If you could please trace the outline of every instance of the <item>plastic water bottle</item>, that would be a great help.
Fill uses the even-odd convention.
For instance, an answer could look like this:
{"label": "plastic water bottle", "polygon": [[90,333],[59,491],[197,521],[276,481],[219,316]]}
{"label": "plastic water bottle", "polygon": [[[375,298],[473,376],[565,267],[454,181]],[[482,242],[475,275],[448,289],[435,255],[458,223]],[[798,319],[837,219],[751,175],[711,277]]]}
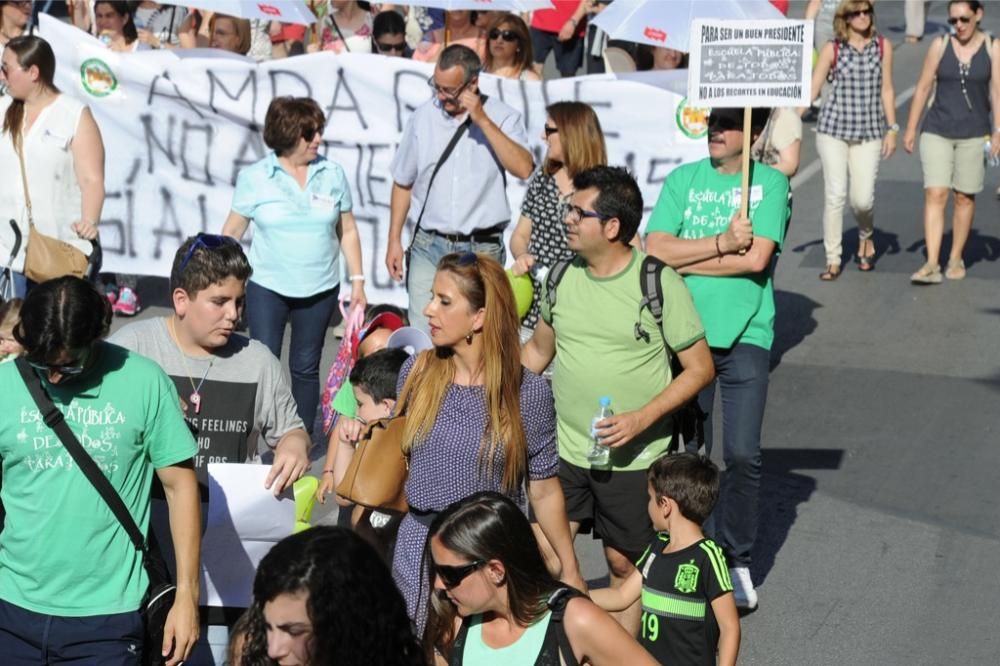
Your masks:
{"label": "plastic water bottle", "polygon": [[592,439],[592,447],[588,455],[588,462],[595,467],[606,467],[610,465],[610,448],[601,443],[597,427],[598,422],[615,414],[611,408],[611,399],[607,396],[603,396],[599,398],[599,408],[592,421],[591,435]]}
{"label": "plastic water bottle", "polygon": [[1000,166],[1000,157],[993,157],[991,153],[992,148],[991,141],[988,137],[985,142],[984,149],[984,153],[986,161],[988,166],[993,167]]}

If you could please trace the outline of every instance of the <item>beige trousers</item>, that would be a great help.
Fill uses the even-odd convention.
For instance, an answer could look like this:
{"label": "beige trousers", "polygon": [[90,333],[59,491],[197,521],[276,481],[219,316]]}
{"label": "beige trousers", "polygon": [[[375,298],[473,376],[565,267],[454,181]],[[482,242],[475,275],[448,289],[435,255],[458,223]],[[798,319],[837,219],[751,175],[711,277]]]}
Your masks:
{"label": "beige trousers", "polygon": [[823,168],[824,190],[823,234],[827,264],[840,265],[842,253],[843,215],[845,204],[849,195],[851,207],[857,221],[859,240],[868,240],[873,234],[875,185],[880,162],[881,140],[859,141],[845,141],[819,132],[816,141],[817,150]]}
{"label": "beige trousers", "polygon": [[925,22],[926,0],[904,0],[905,28],[905,33],[907,37],[914,37],[919,38],[923,36],[925,29]]}

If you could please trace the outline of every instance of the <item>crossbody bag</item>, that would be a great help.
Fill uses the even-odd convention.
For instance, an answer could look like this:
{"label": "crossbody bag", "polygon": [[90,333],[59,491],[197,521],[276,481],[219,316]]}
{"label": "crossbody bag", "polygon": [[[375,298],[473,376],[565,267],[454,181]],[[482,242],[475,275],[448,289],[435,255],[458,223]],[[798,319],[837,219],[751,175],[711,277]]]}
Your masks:
{"label": "crossbody bag", "polygon": [[56,406],[46,392],[38,376],[24,357],[16,359],[15,364],[46,425],[53,430],[80,470],[96,490],[128,535],[134,547],[141,553],[143,564],[149,579],[149,586],[139,608],[144,624],[143,664],[162,664],[164,658],[160,655],[167,616],[174,603],[176,589],[151,533],[148,543],[120,496],[69,427],[62,412]]}

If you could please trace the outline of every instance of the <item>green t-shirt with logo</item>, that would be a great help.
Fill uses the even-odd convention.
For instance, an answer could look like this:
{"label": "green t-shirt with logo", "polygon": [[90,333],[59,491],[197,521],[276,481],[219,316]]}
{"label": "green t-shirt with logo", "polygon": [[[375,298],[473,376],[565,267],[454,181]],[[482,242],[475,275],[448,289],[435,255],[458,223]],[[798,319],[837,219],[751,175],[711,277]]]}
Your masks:
{"label": "green t-shirt with logo", "polygon": [[[640,283],[640,270],[644,254],[634,249],[628,266],[618,274],[607,278],[593,277],[579,258],[567,269],[556,289],[555,305],[550,311],[548,298],[544,288],[539,300],[542,319],[551,325],[555,333],[556,352],[552,386],[557,416],[557,439],[560,457],[578,467],[591,467],[586,457],[592,445],[591,426],[602,396],[610,396],[612,409],[618,414],[639,409],[665,389],[672,379],[669,357],[664,345],[664,336],[674,351],[682,351],[704,337],[704,331],[688,290],[679,275],[670,268],[664,268],[661,275],[664,315],[661,335],[648,308],[639,309],[643,294]],[[666,415],[626,445],[610,450],[613,470],[644,470],[669,447],[672,434],[672,417]],[[637,335],[637,322],[645,335]]]}
{"label": "green t-shirt with logo", "polygon": [[[0,496],[7,512],[5,525],[0,537],[0,599],[40,614],[75,617],[136,611],[149,583],[140,556],[121,526],[54,433],[44,423],[14,364],[0,365],[0,391],[5,403],[0,415],[0,455],[3,459],[3,482]],[[77,438],[115,487],[141,530],[147,531],[153,470],[185,461],[197,453],[197,446],[182,417],[175,385],[153,361],[106,342],[97,344],[95,366],[84,374],[53,385],[43,378],[43,384]]]}
{"label": "green t-shirt with logo", "polygon": [[[705,327],[709,347],[727,349],[738,343],[752,344],[769,350],[773,342],[775,310],[772,280],[774,261],[761,273],[731,276],[688,275],[684,277]],[[741,174],[722,175],[712,167],[710,158],[678,167],[669,174],[647,225],[646,232],[665,232],[682,239],[699,239],[725,232],[740,205]],[[754,162],[750,190],[750,217],[754,235],[772,240],[777,244],[776,254],[781,250],[788,221],[788,178],[770,166]]]}

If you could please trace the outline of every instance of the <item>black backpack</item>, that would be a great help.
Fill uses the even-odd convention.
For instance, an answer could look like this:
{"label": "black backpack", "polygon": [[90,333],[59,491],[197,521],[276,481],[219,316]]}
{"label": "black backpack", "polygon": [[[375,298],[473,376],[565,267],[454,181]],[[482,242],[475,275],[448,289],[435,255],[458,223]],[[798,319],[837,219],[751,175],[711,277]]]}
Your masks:
{"label": "black backpack", "polygon": [[[640,319],[635,322],[634,334],[637,340],[641,339],[650,342],[650,333],[644,330],[641,324],[641,314],[644,309],[648,309],[662,338],[669,357],[673,377],[677,377],[683,369],[676,354],[663,335],[662,324],[664,317],[664,303],[661,276],[666,264],[655,257],[646,254],[640,268],[640,290],[643,295],[639,307]],[[681,443],[697,442],[700,449],[704,444],[704,421],[707,415],[699,408],[696,396],[673,412],[673,435],[670,446],[670,451],[677,451]],[[570,266],[577,257],[557,261],[545,276],[546,298],[550,317],[556,302],[556,288]]]}

